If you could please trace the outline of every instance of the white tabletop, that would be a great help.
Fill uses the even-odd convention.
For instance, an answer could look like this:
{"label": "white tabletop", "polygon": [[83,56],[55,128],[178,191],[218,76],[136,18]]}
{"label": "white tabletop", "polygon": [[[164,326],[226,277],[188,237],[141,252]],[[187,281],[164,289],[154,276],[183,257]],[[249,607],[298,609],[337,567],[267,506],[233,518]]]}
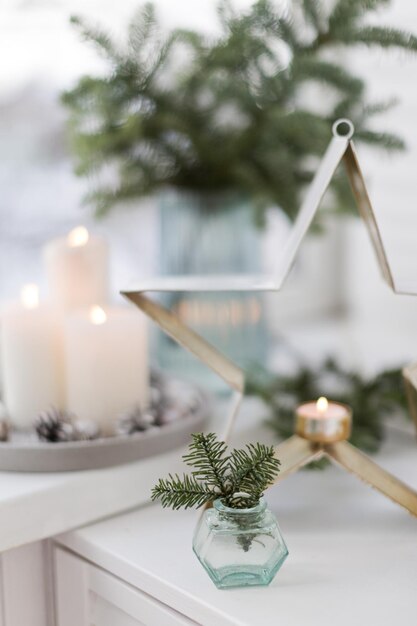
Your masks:
{"label": "white tabletop", "polygon": [[43,539],[104,517],[130,509],[148,500],[151,487],[161,472],[161,467],[176,467],[181,450],[177,449],[164,455],[121,466],[89,471],[50,473],[36,473],[0,472],[0,552],[21,545]]}
{"label": "white tabletop", "polygon": [[[286,626],[336,626],[369,625],[388,626],[414,623],[417,604],[417,519],[339,468],[332,467],[322,471],[301,471],[267,492],[268,502],[277,515],[291,554],[269,588],[217,590],[192,553],[191,541],[197,513],[164,511],[159,505],[151,505],[61,536],[59,542],[205,626],[265,626],[270,623]],[[381,454],[377,458],[380,463],[417,489],[417,446],[413,434],[392,432]]]}

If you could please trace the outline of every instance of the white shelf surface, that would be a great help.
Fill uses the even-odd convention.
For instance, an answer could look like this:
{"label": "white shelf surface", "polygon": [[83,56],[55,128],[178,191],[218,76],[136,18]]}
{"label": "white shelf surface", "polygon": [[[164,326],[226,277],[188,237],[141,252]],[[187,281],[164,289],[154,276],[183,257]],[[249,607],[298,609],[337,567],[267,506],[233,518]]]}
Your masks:
{"label": "white shelf surface", "polygon": [[178,459],[181,454],[181,448],[163,455],[126,465],[98,470],[42,474],[37,473],[0,472],[0,552],[28,543],[44,539],[110,515],[133,508],[147,501],[152,487],[161,472],[161,468],[175,468],[180,465]]}
{"label": "white shelf surface", "polygon": [[[354,624],[377,624],[383,626],[411,623],[416,607],[417,555],[417,519],[352,476],[334,466],[322,472],[300,471],[269,491],[267,500],[277,515],[291,554],[269,588],[217,590],[192,553],[191,542],[196,516],[194,511],[171,512],[155,504],[60,536],[58,542],[204,626],[255,626],[280,623],[284,626],[350,626]],[[392,431],[383,451],[377,458],[383,466],[417,489],[417,447],[414,435],[411,431]]]}

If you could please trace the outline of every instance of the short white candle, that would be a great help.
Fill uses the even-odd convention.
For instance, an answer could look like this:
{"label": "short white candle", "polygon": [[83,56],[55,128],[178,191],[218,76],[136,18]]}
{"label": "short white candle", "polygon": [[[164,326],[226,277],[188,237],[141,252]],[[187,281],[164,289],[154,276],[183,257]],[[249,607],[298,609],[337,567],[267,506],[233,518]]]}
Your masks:
{"label": "short white candle", "polygon": [[82,308],[90,306],[95,303],[102,304],[106,302],[108,294],[108,245],[102,238],[90,235],[85,227],[79,226],[70,232],[67,237],[55,239],[46,245],[44,251],[44,257],[47,277],[51,298],[54,305],[67,310]]}
{"label": "short white candle", "polygon": [[63,408],[64,400],[62,337],[59,321],[50,308],[40,304],[37,285],[26,285],[21,291],[21,303],[6,307],[2,313],[1,336],[1,357],[3,376],[3,390],[6,407],[13,425],[22,429],[30,427],[38,413],[52,405],[58,408]]}
{"label": "short white candle", "polygon": [[103,308],[94,306],[87,311],[75,312],[67,317],[65,325],[65,347],[67,380],[66,393],[68,409],[80,418],[94,420],[104,434],[111,434],[117,416],[137,404],[145,408],[148,400],[148,374],[147,351],[146,318],[134,310],[120,307]]}

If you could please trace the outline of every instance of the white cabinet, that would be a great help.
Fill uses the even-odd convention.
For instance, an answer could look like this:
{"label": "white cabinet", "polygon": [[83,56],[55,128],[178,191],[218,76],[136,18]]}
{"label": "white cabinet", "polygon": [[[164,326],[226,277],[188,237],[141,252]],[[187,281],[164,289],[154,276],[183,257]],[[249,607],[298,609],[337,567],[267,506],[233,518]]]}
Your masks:
{"label": "white cabinet", "polygon": [[77,556],[59,547],[54,547],[54,553],[57,626],[195,626],[196,622],[192,621],[146,594],[122,581],[115,576],[107,572]]}
{"label": "white cabinet", "polygon": [[53,596],[51,574],[49,567],[49,546],[47,542],[37,542],[3,552],[0,556],[0,626],[53,626]]}

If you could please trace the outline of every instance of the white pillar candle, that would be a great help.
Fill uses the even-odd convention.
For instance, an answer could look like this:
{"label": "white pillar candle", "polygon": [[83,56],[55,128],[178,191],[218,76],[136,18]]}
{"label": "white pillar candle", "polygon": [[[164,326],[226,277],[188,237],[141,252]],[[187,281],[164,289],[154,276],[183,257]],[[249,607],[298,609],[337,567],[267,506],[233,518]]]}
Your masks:
{"label": "white pillar candle", "polygon": [[147,351],[146,318],[136,311],[121,307],[105,307],[94,306],[87,311],[75,312],[67,317],[65,324],[66,386],[67,408],[80,418],[94,420],[104,434],[112,434],[116,417],[138,404],[143,408],[148,404],[148,374]]}
{"label": "white pillar candle", "polygon": [[61,327],[58,319],[51,309],[39,303],[38,288],[34,285],[27,285],[21,291],[21,304],[11,305],[5,308],[2,315],[1,332],[1,357],[3,376],[3,389],[4,399],[12,424],[17,428],[29,428],[39,412],[53,406],[60,409],[64,408],[64,395],[62,341]]}
{"label": "white pillar candle", "polygon": [[52,303],[60,308],[69,310],[88,307],[96,303],[103,304],[107,301],[108,293],[108,245],[102,238],[90,235],[85,227],[81,226],[71,231],[66,238],[59,238],[50,242],[45,246],[44,253],[46,272]]}

